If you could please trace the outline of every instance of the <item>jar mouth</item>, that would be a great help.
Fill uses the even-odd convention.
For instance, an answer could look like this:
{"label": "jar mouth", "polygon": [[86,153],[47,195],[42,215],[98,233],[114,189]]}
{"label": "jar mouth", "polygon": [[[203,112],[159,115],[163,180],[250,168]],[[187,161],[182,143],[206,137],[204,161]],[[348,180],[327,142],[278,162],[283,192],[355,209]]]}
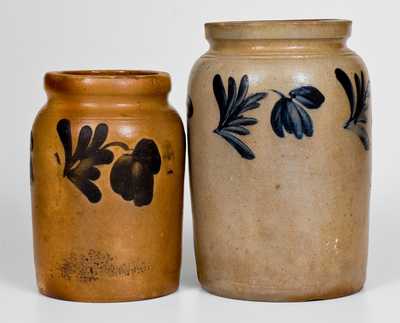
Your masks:
{"label": "jar mouth", "polygon": [[160,71],[148,70],[73,70],[69,71],[59,71],[49,72],[45,74],[45,87],[46,91],[49,95],[58,94],[91,95],[109,96],[140,95],[146,96],[149,95],[165,95],[170,91],[171,85],[170,77],[168,73]]}
{"label": "jar mouth", "polygon": [[350,36],[352,23],[350,20],[338,19],[305,19],[301,20],[269,20],[247,21],[235,21],[215,22],[205,23],[206,38],[212,40],[212,39],[243,40],[268,39],[318,39],[341,38],[346,38]]}
{"label": "jar mouth", "polygon": [[62,75],[64,74],[69,76],[82,77],[110,78],[116,78],[143,77],[160,74],[164,74],[166,73],[156,71],[142,70],[76,70],[72,71],[49,72]]}

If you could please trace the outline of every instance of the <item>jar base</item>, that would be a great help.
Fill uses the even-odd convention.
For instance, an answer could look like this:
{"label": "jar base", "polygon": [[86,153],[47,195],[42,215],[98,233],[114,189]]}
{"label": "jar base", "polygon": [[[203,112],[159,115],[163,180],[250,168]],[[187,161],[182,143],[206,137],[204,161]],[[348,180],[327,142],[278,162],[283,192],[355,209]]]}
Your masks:
{"label": "jar base", "polygon": [[138,301],[157,298],[169,295],[177,291],[179,287],[178,285],[174,286],[174,287],[155,293],[143,295],[134,295],[112,296],[89,296],[91,297],[86,296],[70,295],[63,294],[63,295],[39,288],[39,292],[43,295],[51,298],[66,301],[76,302],[91,303],[112,303],[125,302]]}
{"label": "jar base", "polygon": [[343,297],[357,293],[362,290],[363,284],[360,286],[340,287],[329,289],[323,291],[313,290],[281,290],[265,288],[254,288],[257,287],[240,283],[222,281],[217,282],[200,282],[202,288],[211,294],[222,297],[234,299],[253,301],[276,302],[299,302],[325,300]]}

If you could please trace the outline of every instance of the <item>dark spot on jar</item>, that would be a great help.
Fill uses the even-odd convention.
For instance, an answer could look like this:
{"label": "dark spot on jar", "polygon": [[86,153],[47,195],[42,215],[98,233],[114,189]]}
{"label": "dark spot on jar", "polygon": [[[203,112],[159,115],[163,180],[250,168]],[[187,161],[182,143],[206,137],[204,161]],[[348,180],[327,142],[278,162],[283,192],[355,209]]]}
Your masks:
{"label": "dark spot on jar", "polygon": [[121,276],[128,276],[145,272],[151,270],[151,266],[143,262],[130,264],[128,263],[119,264],[115,262],[113,257],[106,252],[98,251],[92,249],[86,254],[81,254],[71,253],[62,263],[58,268],[62,278],[69,280],[77,280],[84,283],[89,283],[97,281],[103,278],[109,279],[109,278]]}
{"label": "dark spot on jar", "polygon": [[173,149],[171,144],[169,141],[165,141],[167,142],[163,145],[163,150],[164,150],[162,158],[166,166],[166,169],[167,175],[171,175],[174,174],[173,167],[175,157]]}

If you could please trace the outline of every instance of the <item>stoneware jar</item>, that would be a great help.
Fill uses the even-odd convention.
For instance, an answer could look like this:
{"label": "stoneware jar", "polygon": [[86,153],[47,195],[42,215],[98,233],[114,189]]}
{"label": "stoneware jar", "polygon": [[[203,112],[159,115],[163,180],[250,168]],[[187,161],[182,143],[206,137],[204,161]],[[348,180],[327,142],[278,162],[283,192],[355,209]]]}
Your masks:
{"label": "stoneware jar", "polygon": [[204,27],[210,48],[193,66],[188,93],[188,126],[192,198],[198,278],[205,289],[212,293],[229,297],[253,300],[296,301],[332,298],[346,295],[359,291],[363,286],[366,275],[371,159],[371,113],[369,107],[369,77],[362,59],[346,46],[352,22],[343,20],[307,20],[303,21],[266,21],[209,23]]}
{"label": "stoneware jar", "polygon": [[137,300],[161,296],[175,291],[178,287],[181,257],[181,239],[184,163],[185,148],[183,127],[178,115],[168,104],[167,95],[170,90],[170,77],[167,73],[148,71],[72,71],[46,73],[45,86],[48,97],[48,103],[39,113],[34,123],[31,138],[31,181],[34,245],[37,281],[40,292],[49,296],[67,300],[99,302]]}

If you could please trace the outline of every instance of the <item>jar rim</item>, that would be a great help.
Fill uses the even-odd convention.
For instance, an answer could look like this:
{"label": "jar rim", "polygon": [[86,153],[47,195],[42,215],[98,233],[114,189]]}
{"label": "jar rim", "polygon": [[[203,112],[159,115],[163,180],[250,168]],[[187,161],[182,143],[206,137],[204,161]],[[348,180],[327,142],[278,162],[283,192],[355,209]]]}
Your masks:
{"label": "jar rim", "polygon": [[216,39],[238,40],[255,39],[317,39],[344,38],[350,37],[352,21],[344,19],[300,19],[296,20],[265,20],[243,21],[231,21],[211,22],[205,23],[205,28],[206,38],[211,40]]}
{"label": "jar rim", "polygon": [[154,75],[163,74],[168,74],[164,72],[149,70],[124,70],[116,69],[92,70],[74,70],[58,71],[48,72],[48,74],[52,74],[63,75],[73,77],[84,77],[105,78],[133,78],[146,77]]}
{"label": "jar rim", "polygon": [[165,95],[170,91],[171,87],[170,75],[166,72],[151,70],[135,70],[115,69],[93,70],[89,69],[87,70],[76,70],[58,71],[46,72],[44,80],[46,92],[50,94],[98,95],[118,96],[129,95]]}

